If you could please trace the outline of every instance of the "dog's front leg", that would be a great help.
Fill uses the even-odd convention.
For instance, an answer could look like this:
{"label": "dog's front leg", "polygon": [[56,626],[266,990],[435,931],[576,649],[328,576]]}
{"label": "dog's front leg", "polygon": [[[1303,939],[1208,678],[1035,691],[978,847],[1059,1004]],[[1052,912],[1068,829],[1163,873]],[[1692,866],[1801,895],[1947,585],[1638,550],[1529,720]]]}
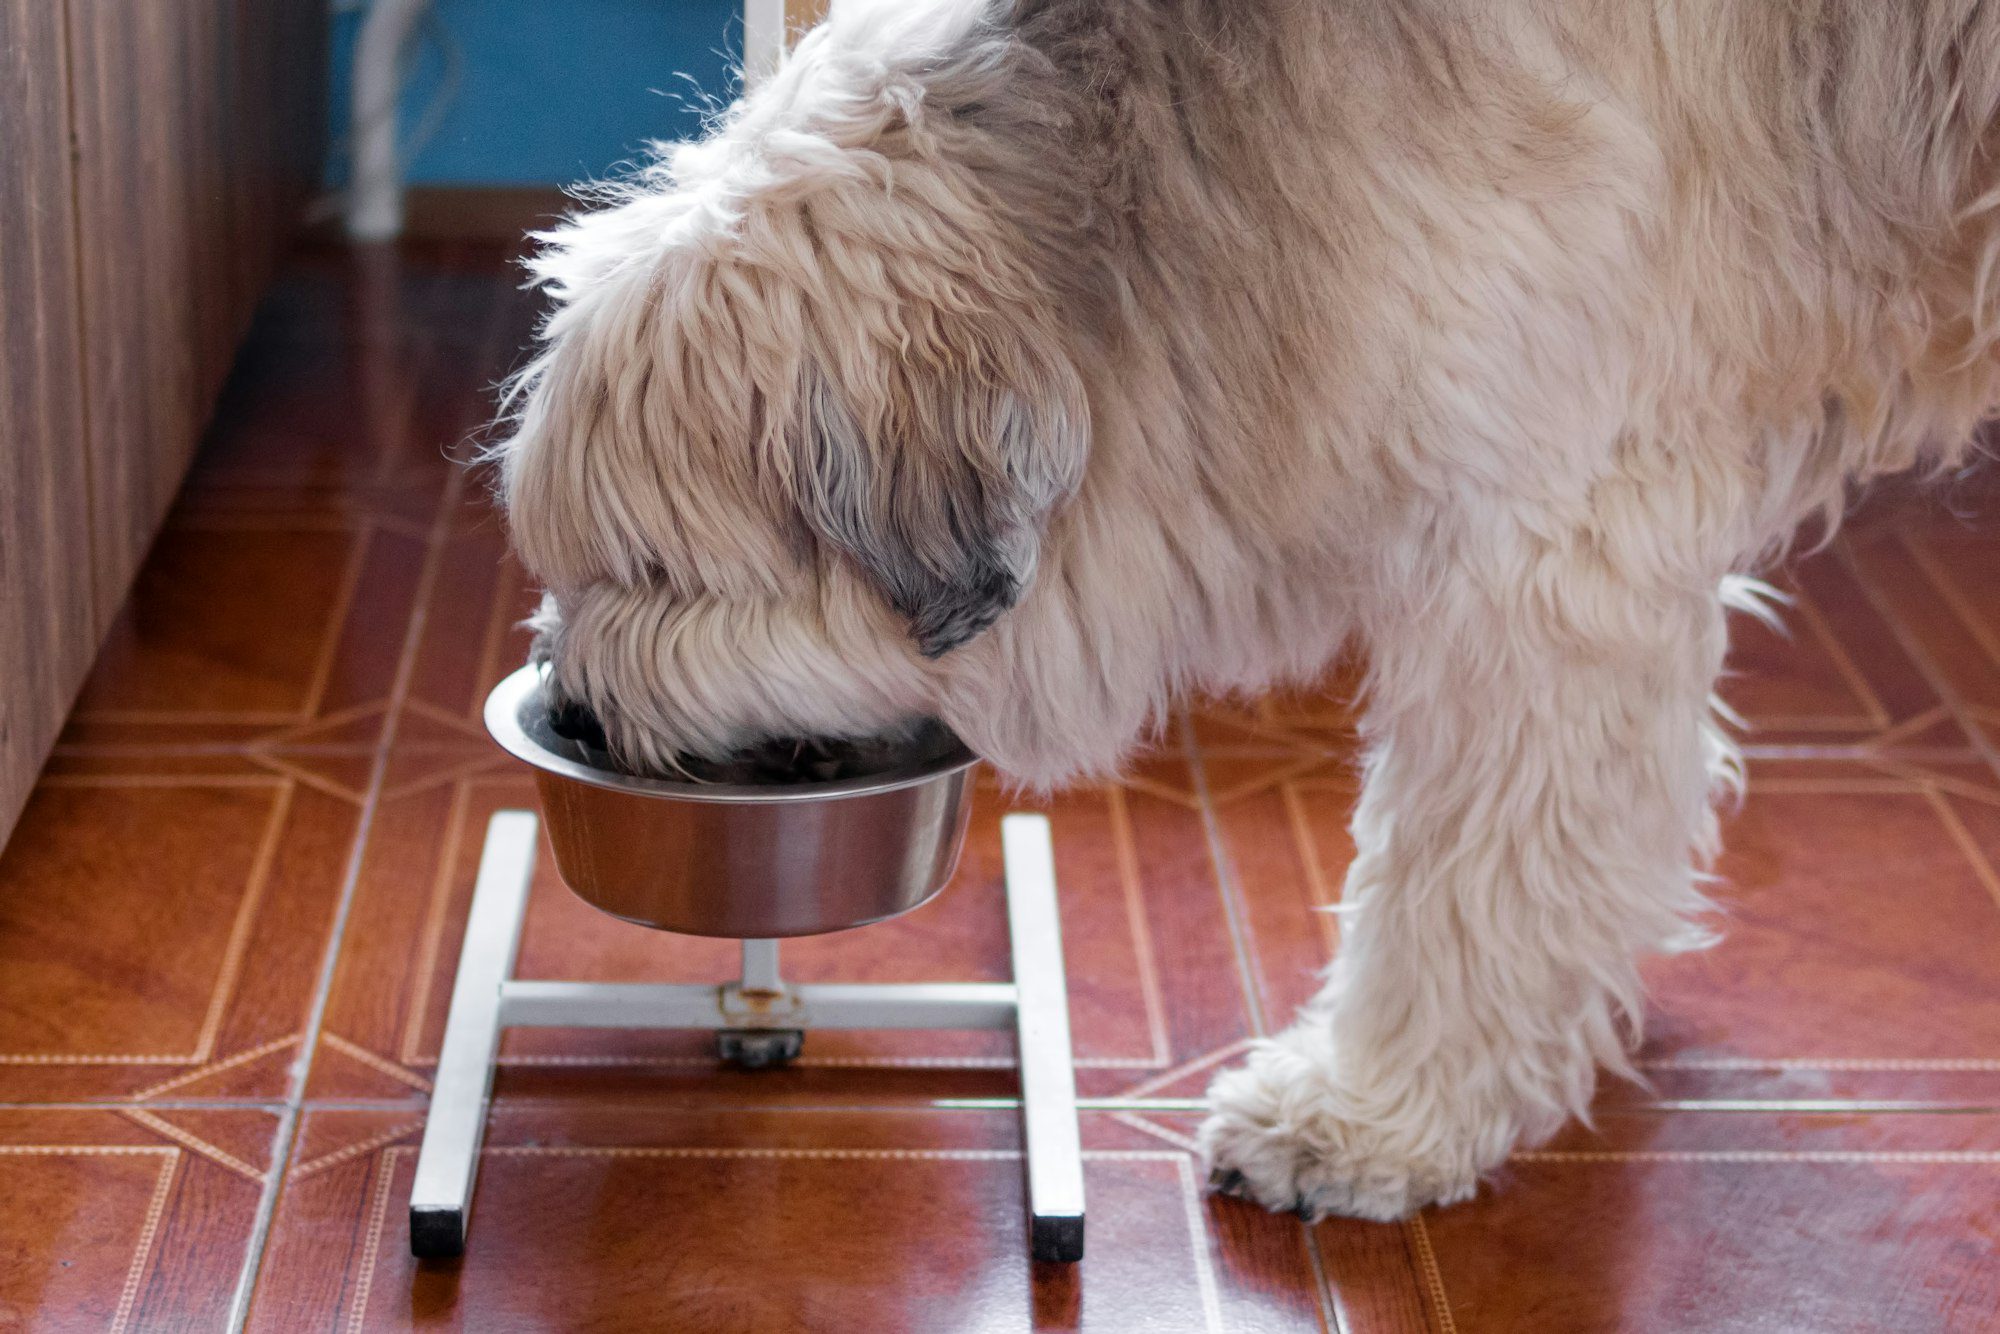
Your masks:
{"label": "dog's front leg", "polygon": [[1426,1204],[1463,1200],[1514,1147],[1544,1138],[1590,1102],[1597,1064],[1625,1070],[1642,1003],[1635,957],[1692,942],[1689,915],[1701,907],[1696,866],[1713,848],[1712,786],[1734,769],[1733,754],[1709,717],[1709,692],[1725,646],[1721,597],[1700,592],[1700,570],[1663,571],[1645,545],[1622,565],[1605,534],[1577,534],[1569,543],[1519,531],[1412,565],[1432,572],[1373,625],[1365,784],[1353,825],[1358,853],[1345,882],[1341,945],[1324,989],[1292,1026],[1215,1082],[1201,1142],[1217,1185],[1279,1208],[1392,1220]]}

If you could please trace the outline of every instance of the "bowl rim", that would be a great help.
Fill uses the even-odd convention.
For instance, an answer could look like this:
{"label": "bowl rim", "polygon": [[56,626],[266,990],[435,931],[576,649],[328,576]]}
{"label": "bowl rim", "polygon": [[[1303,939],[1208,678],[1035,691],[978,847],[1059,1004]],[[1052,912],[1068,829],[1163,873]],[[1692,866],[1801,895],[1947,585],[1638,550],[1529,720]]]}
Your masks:
{"label": "bowl rim", "polygon": [[978,757],[954,736],[954,750],[922,763],[867,776],[817,783],[748,785],[692,782],[625,774],[587,764],[551,750],[532,736],[519,720],[523,707],[539,693],[546,678],[547,667],[530,663],[509,674],[488,693],[482,714],[489,734],[508,753],[543,772],[594,787],[655,799],[705,803],[749,805],[788,804],[856,798],[901,790],[962,773],[978,763]]}

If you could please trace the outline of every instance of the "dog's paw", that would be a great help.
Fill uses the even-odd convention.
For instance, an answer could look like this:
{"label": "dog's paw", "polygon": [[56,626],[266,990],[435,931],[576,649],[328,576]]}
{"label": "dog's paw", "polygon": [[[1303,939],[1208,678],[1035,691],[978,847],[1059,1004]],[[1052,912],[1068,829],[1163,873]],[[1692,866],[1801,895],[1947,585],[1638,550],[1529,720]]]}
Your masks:
{"label": "dog's paw", "polygon": [[1282,1039],[1259,1048],[1245,1065],[1223,1073],[1208,1090],[1212,1112],[1197,1136],[1211,1188],[1313,1221],[1331,1214],[1381,1221],[1399,1220],[1429,1204],[1451,1204],[1472,1197],[1479,1178],[1471,1153],[1453,1154],[1448,1144],[1436,1145],[1436,1126],[1373,1126],[1359,1116],[1326,1067],[1287,1047]]}

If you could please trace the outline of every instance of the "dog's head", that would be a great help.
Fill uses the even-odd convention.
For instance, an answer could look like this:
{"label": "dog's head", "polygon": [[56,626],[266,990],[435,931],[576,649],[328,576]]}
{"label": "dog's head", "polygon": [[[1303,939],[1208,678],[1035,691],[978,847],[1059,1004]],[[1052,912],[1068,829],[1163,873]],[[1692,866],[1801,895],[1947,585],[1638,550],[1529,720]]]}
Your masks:
{"label": "dog's head", "polygon": [[[498,448],[513,543],[548,593],[540,623],[559,691],[598,712],[620,752],[657,767],[681,752],[712,755],[770,735],[861,735],[939,711],[940,681],[1033,587],[1052,520],[1084,476],[1089,414],[1059,300],[1018,210],[1002,206],[1010,161],[1030,180],[1034,147],[970,114],[872,53],[884,40],[855,25],[814,37],[786,69],[702,142],[677,149],[639,180],[547,236],[533,268],[555,302],[538,358],[516,383],[512,436]],[[922,63],[906,33],[896,48]]]}

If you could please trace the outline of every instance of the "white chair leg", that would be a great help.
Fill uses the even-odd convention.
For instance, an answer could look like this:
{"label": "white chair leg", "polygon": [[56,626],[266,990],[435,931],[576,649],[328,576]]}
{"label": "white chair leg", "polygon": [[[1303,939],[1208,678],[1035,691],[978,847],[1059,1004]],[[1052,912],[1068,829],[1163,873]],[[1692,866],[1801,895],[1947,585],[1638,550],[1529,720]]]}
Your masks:
{"label": "white chair leg", "polygon": [[402,55],[428,0],[374,0],[367,12],[357,38],[350,103],[350,130],[353,146],[346,222],[349,235],[363,241],[391,240],[401,233],[403,222],[403,165],[399,159],[397,116]]}

